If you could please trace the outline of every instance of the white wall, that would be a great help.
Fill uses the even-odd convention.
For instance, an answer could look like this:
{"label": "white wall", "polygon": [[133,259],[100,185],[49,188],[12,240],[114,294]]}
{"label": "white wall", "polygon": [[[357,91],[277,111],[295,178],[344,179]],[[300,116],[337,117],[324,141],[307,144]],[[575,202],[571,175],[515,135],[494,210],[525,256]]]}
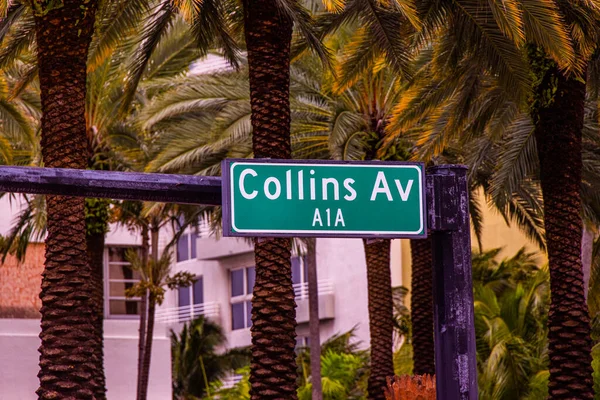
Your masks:
{"label": "white wall", "polygon": [[15,194],[16,198],[11,198],[10,194],[6,194],[0,198],[0,234],[5,235],[9,232],[13,222],[14,218],[17,217],[23,203],[21,195]]}
{"label": "white wall", "polygon": [[322,340],[326,339],[337,333],[343,333],[356,326],[356,340],[361,342],[362,347],[369,347],[369,333],[367,299],[368,294],[367,287],[366,264],[362,239],[349,239],[323,238],[317,240],[317,259],[318,279],[327,279],[332,281],[335,301],[335,318],[329,323],[322,324],[321,333]]}
{"label": "white wall", "polygon": [[[105,332],[105,366],[107,386],[107,399],[135,399],[138,355],[138,337],[139,321],[133,320],[122,321],[118,320],[105,320],[104,328]],[[154,330],[148,393],[148,400],[166,400],[172,398],[170,341],[167,327],[161,324],[156,324]]]}
{"label": "white wall", "polygon": [[[0,400],[30,400],[36,398],[35,391],[38,387],[39,337],[40,321],[31,319],[0,319]],[[135,398],[137,366],[137,321],[124,321],[106,320],[105,325],[105,367],[107,383],[107,395],[108,399],[126,400]],[[156,325],[155,330],[148,396],[148,400],[163,400],[171,398],[171,376],[170,343],[164,326]]]}
{"label": "white wall", "polygon": [[109,231],[106,236],[105,241],[106,245],[123,245],[121,246],[129,245],[133,246],[137,245],[141,245],[141,237],[137,232],[122,226],[118,226],[115,224],[110,224]]}

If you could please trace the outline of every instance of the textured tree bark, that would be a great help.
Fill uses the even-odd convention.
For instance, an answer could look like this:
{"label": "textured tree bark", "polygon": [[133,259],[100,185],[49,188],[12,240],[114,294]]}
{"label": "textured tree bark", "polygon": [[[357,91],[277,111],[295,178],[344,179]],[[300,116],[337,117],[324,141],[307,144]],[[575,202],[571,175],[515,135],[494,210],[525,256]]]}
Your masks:
{"label": "textured tree bark", "polygon": [[[104,311],[104,255],[105,233],[95,232],[97,233],[87,234],[87,247],[92,275],[92,289],[94,308],[94,325],[96,330],[96,334],[100,341],[96,349],[96,353],[101,371],[104,371],[103,331]],[[106,385],[104,373],[98,374],[98,382],[99,386],[96,392],[96,399],[102,399],[106,398]]]}
{"label": "textured tree bark", "polygon": [[317,267],[316,249],[317,245],[317,239],[313,238],[306,238],[307,253],[306,257],[307,263],[309,311],[309,335],[310,341],[309,345],[310,351],[311,378],[312,386],[312,400],[322,400],[323,396],[321,376],[321,356],[320,333],[319,306]]}
{"label": "textured tree bark", "polygon": [[[294,351],[296,334],[295,305],[290,263],[291,243],[289,239],[255,238],[256,277],[252,303],[252,347],[250,381],[251,385],[250,395],[253,400],[284,399],[297,399],[297,370]],[[244,0],[245,33],[248,55],[253,134],[253,150],[255,158],[291,158],[289,89],[289,70],[292,21],[286,19],[273,0]]]}
{"label": "textured tree bark", "polygon": [[[42,306],[39,388],[37,392],[40,399],[89,399],[94,397],[100,389],[101,363],[95,350],[101,345],[94,324],[94,310],[90,293],[92,273],[87,256],[84,199],[59,196],[48,196],[48,233],[46,241],[46,259],[40,295]],[[85,113],[86,85],[86,64],[88,48],[93,30],[97,1],[65,0],[51,9],[47,1],[35,0],[32,4],[36,10],[35,22],[42,107],[42,155],[46,167],[86,169],[88,160]]]}
{"label": "textured tree bark", "polygon": [[[142,382],[143,361],[144,359],[145,341],[147,317],[148,310],[147,309],[147,294],[142,297],[140,307],[140,323],[139,328],[138,351],[137,387],[136,392],[136,399],[140,399],[142,388],[141,382]],[[147,269],[149,258],[149,231],[148,226],[144,224],[141,230],[141,237],[142,241],[141,250],[141,257],[142,265]]]}
{"label": "textured tree bark", "polygon": [[433,318],[433,290],[432,283],[433,279],[432,262],[432,248],[431,238],[420,240],[411,240],[412,276],[411,288],[412,294],[411,305],[412,340],[414,365],[413,372],[416,376],[426,374],[435,375],[434,333]]}
{"label": "textured tree bark", "polygon": [[585,83],[577,79],[564,77],[555,66],[551,66],[546,72],[541,83],[535,90],[538,100],[555,90],[553,100],[542,107],[534,114],[535,134],[540,165],[540,175],[544,204],[544,219],[551,278],[551,302],[549,314],[549,354],[550,364],[549,395],[551,399],[590,399],[594,398],[591,361],[590,321],[584,294],[581,257],[582,220],[580,215],[581,207],[580,189],[582,164],[581,147],[585,97]]}
{"label": "textured tree bark", "polygon": [[390,240],[380,240],[372,242],[364,240],[367,269],[369,321],[371,344],[371,370],[368,382],[368,399],[373,400],[385,400],[384,391],[386,384],[386,378],[394,376],[393,359],[393,298],[391,284],[390,257]]}

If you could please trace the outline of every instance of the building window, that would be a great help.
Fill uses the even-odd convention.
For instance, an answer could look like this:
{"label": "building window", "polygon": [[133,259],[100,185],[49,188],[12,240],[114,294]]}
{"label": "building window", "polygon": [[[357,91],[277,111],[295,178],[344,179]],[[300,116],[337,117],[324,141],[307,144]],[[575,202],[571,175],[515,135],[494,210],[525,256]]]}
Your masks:
{"label": "building window", "polygon": [[196,244],[197,234],[190,232],[181,235],[177,242],[177,262],[179,262],[196,259],[197,255],[196,250]]}
{"label": "building window", "polygon": [[296,337],[296,349],[308,348],[310,345],[310,338],[306,336],[300,336],[300,335]]}
{"label": "building window", "polygon": [[255,280],[255,267],[247,267],[230,271],[231,295],[232,330],[243,329],[251,327],[251,312],[252,308],[251,303],[253,288]]}
{"label": "building window", "polygon": [[197,277],[195,282],[191,286],[178,288],[178,303],[179,307],[186,307],[179,312],[180,318],[183,321],[193,319],[202,313],[201,307],[196,306],[204,303],[203,288],[203,277]]}
{"label": "building window", "polygon": [[108,247],[105,251],[106,285],[106,290],[107,316],[113,318],[134,318],[140,315],[140,298],[127,298],[125,295],[126,290],[132,287],[141,280],[138,272],[131,269],[131,265],[126,259],[126,251],[132,248],[124,247]]}
{"label": "building window", "polygon": [[292,277],[292,281],[294,285],[306,284],[308,280],[307,275],[307,270],[306,266],[305,257],[292,257],[291,259]]}

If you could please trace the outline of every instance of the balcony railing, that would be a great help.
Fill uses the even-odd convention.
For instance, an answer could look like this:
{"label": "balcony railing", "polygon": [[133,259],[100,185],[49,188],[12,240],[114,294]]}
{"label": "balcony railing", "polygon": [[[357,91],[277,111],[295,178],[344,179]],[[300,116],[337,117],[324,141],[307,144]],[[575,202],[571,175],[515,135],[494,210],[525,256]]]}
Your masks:
{"label": "balcony railing", "polygon": [[224,378],[222,381],[223,388],[231,388],[241,381],[243,377],[242,375],[231,375],[229,376]]}
{"label": "balcony railing", "polygon": [[204,303],[185,306],[160,309],[156,311],[155,318],[157,322],[166,323],[176,323],[178,322],[183,323],[192,320],[201,315],[202,315],[208,318],[218,319],[220,312],[219,304],[216,302],[207,302],[209,303]]}
{"label": "balcony railing", "polygon": [[[205,303],[179,307],[165,308],[157,310],[155,316],[157,322],[166,323],[182,323],[192,320],[200,315],[217,320],[220,316],[220,307],[218,302],[208,302]],[[308,299],[308,283],[305,282],[293,285],[296,300],[303,300]],[[318,280],[318,292],[319,296],[333,294],[333,286],[331,281],[327,280]]]}
{"label": "balcony railing", "polygon": [[[302,283],[297,284],[293,284],[295,295],[296,300],[307,299],[309,291],[307,281]],[[318,295],[320,296],[324,295],[333,294],[333,285],[331,281],[327,280],[318,280]]]}

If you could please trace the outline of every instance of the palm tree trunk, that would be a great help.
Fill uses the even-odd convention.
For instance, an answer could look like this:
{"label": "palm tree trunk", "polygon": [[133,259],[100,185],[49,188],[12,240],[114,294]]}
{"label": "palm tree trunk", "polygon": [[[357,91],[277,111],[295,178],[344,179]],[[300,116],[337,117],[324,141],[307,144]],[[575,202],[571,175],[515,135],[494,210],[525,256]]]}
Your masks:
{"label": "palm tree trunk", "polygon": [[[100,345],[94,324],[94,311],[91,294],[92,288],[91,280],[92,274],[87,255],[84,199],[59,196],[47,196],[48,213],[45,267],[40,295],[42,306],[39,388],[37,392],[40,399],[74,398],[93,398],[100,388],[99,377],[103,372],[95,350]],[[42,155],[46,167],[77,168],[86,169],[88,160],[85,113],[86,85],[86,60],[93,30],[97,1],[64,0],[60,6],[50,9],[47,2],[36,2],[35,22],[42,107]]]}
{"label": "palm tree trunk", "polygon": [[[252,302],[252,347],[250,381],[252,387],[250,392],[252,400],[285,399],[297,399],[297,373],[295,351],[296,324],[294,292],[291,277],[291,243],[289,239],[257,238],[255,244],[256,278]],[[253,150],[255,158],[291,158],[289,87],[289,71],[292,22],[286,18],[273,0],[244,0],[245,35],[248,54],[250,91],[253,133]]]}
{"label": "palm tree trunk", "polygon": [[[142,376],[144,355],[147,318],[147,294],[141,297],[140,312],[139,338],[138,343],[138,361],[137,380],[136,399],[140,399],[142,388]],[[141,253],[142,265],[145,270],[148,270],[149,250],[149,232],[147,224],[142,224],[141,237],[142,242],[141,247]]]}
{"label": "palm tree trunk", "polygon": [[[104,255],[105,235],[103,231],[90,233],[88,228],[87,241],[87,247],[92,276],[92,291],[94,306],[94,324],[97,336],[100,340],[99,345],[96,349],[96,353],[101,371],[104,371],[103,331],[104,311]],[[104,373],[98,374],[98,382],[99,386],[96,395],[97,399],[106,399],[106,385]]]}
{"label": "palm tree trunk", "polygon": [[141,383],[141,393],[140,400],[146,400],[147,396],[149,381],[149,374],[150,370],[154,325],[155,317],[156,301],[151,294],[148,298],[148,309],[147,324],[144,354]]}
{"label": "palm tree trunk", "polygon": [[321,376],[321,354],[320,335],[319,306],[316,251],[317,239],[313,238],[308,238],[305,240],[307,248],[308,290],[309,310],[309,339],[312,391],[312,400],[322,400],[323,396]]}
{"label": "palm tree trunk", "polygon": [[371,369],[368,381],[368,399],[373,400],[385,400],[384,391],[386,384],[386,378],[394,376],[393,359],[393,298],[391,286],[390,255],[390,239],[372,241],[364,240],[367,269],[368,297],[369,323],[371,343]]}
{"label": "palm tree trunk", "polygon": [[[581,147],[585,97],[585,83],[579,79],[564,77],[556,66],[552,65],[543,74],[535,92],[539,107],[534,110],[535,134],[540,165],[540,177],[544,203],[544,216],[551,282],[551,303],[549,313],[549,353],[550,365],[549,394],[551,399],[593,399],[593,390],[591,355],[590,321],[584,294],[581,257],[582,220],[580,215],[581,207],[580,191],[582,162]],[[553,99],[547,99],[548,93],[554,93]]]}
{"label": "palm tree trunk", "polygon": [[[148,312],[147,317],[146,336],[144,346],[142,368],[140,383],[140,400],[146,400],[147,396],[151,358],[156,304],[156,299],[151,293],[146,294]],[[159,244],[159,229],[157,225],[153,225],[150,230],[151,234],[152,268],[148,268],[149,275],[153,275],[152,269],[157,267],[159,256],[158,248]]]}
{"label": "palm tree trunk", "polygon": [[425,374],[435,375],[434,333],[433,320],[433,291],[432,282],[433,278],[432,263],[432,248],[431,237],[426,239],[420,240],[411,240],[412,276],[411,289],[412,293],[411,302],[411,313],[412,333],[413,355],[414,365],[413,372],[416,376]]}

